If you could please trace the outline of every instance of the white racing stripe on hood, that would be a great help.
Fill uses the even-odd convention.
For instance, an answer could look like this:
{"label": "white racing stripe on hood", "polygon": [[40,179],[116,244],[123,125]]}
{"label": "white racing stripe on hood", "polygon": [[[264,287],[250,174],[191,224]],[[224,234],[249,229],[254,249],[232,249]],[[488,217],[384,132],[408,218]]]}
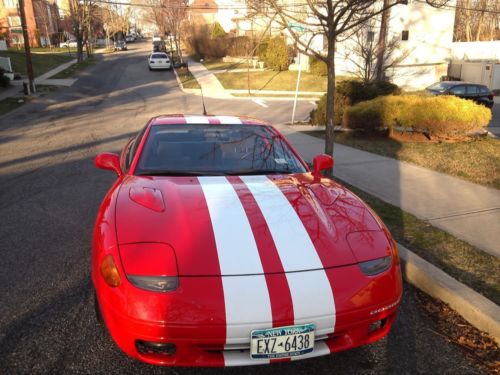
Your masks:
{"label": "white racing stripe on hood", "polygon": [[[198,177],[208,207],[214,234],[221,271],[226,313],[226,344],[248,343],[251,330],[272,327],[272,314],[269,294],[257,246],[247,216],[236,192],[229,181],[224,177]],[[251,276],[227,276],[243,274],[258,274]]]}
{"label": "white racing stripe on hood", "polygon": [[[333,332],[335,324],[335,304],[332,289],[320,258],[301,220],[281,190],[270,180],[265,176],[242,176],[241,178],[253,195],[265,219],[272,236],[285,272],[290,289],[293,305],[295,324],[316,323],[316,335]],[[319,271],[307,272],[289,272],[310,269],[316,269]],[[307,319],[314,316],[318,319]]]}

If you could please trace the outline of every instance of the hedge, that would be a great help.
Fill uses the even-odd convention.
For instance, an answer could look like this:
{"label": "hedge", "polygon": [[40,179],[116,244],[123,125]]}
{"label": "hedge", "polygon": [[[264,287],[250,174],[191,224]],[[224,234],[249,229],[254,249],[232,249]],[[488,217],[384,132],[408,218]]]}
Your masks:
{"label": "hedge", "polygon": [[310,73],[315,75],[322,76],[327,76],[328,72],[328,68],[325,62],[319,59],[314,57],[310,57],[309,70]]}
{"label": "hedge", "polygon": [[399,96],[390,96],[380,97],[354,105],[346,110],[343,120],[343,126],[353,129],[359,129],[374,130],[387,129],[391,130],[395,127],[400,127],[417,131],[433,136],[444,137],[463,136],[468,132],[487,126],[491,119],[491,111],[487,108],[472,101],[463,99],[453,96],[441,96],[429,97],[413,95]]}
{"label": "hedge", "polygon": [[283,71],[288,69],[289,64],[288,55],[288,49],[286,41],[283,37],[277,36],[269,40],[264,59],[267,67],[273,70],[279,71]]}
{"label": "hedge", "polygon": [[[396,94],[400,94],[401,90],[397,85],[384,81],[377,81],[366,83],[356,80],[344,80],[336,84],[334,104],[334,125],[342,125],[343,114],[346,108],[359,102],[372,99],[382,95]],[[326,93],[317,104],[317,108],[312,110],[310,114],[310,123],[316,125],[324,125],[326,122]]]}

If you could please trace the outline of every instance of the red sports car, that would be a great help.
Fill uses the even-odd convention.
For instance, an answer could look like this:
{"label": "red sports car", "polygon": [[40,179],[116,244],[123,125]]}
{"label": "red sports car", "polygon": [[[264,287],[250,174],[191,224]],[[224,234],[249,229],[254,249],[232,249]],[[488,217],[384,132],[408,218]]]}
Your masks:
{"label": "red sports car", "polygon": [[262,364],[315,357],[371,343],[387,335],[395,319],[402,293],[402,282],[397,247],[388,230],[370,208],[344,187],[319,173],[334,166],[332,158],[326,155],[315,156],[312,171],[275,128],[258,120],[226,116],[195,116],[169,115],[153,118],[125,147],[120,156],[107,153],[98,155],[95,160],[96,167],[115,171],[118,177],[100,207],[94,231],[92,261],[92,278],[96,294],[96,311],[103,319],[117,345],[130,356],[152,364],[179,366],[233,366]]}

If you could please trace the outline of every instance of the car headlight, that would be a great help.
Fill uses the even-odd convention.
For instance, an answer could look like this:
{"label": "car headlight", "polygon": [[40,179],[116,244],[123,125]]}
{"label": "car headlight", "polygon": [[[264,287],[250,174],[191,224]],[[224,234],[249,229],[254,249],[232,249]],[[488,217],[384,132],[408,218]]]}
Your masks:
{"label": "car headlight", "polygon": [[126,277],[132,285],[138,288],[155,292],[168,292],[176,290],[179,286],[179,281],[176,257],[173,248],[166,244],[158,243],[135,243],[120,245],[119,248],[121,258]]}
{"label": "car headlight", "polygon": [[358,264],[363,273],[368,276],[373,276],[388,270],[392,263],[392,257],[390,256],[385,257],[376,259],[359,263]]}
{"label": "car headlight", "polygon": [[178,288],[179,282],[178,277],[174,276],[167,276],[163,277],[159,276],[143,276],[127,275],[128,280],[134,285],[139,288],[152,291],[161,292],[167,292],[175,290]]}

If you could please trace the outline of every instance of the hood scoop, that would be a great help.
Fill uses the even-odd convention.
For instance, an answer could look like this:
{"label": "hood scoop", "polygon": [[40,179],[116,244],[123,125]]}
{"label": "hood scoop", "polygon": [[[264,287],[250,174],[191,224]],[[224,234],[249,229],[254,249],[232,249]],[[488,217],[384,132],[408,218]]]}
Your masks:
{"label": "hood scoop", "polygon": [[156,212],[161,212],[165,211],[165,206],[162,194],[160,190],[156,188],[132,186],[129,191],[129,196],[131,200],[140,205],[144,207],[152,210]]}

